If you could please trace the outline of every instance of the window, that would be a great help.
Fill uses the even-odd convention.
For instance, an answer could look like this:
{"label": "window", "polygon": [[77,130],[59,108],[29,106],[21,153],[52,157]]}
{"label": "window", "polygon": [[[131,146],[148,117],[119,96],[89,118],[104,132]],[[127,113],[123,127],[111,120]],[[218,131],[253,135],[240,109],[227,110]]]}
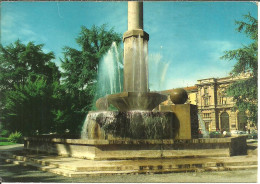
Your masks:
{"label": "window", "polygon": [[223,105],[227,104],[227,98],[225,97],[220,97],[219,100],[219,104],[222,105]]}
{"label": "window", "polygon": [[205,118],[210,118],[210,113],[204,113],[203,116]]}
{"label": "window", "polygon": [[205,122],[205,128],[208,132],[210,128],[210,122]]}
{"label": "window", "polygon": [[236,128],[236,124],[232,124],[231,126],[233,129]]}
{"label": "window", "polygon": [[221,128],[223,130],[229,131],[229,116],[227,112],[223,112],[220,116]]}
{"label": "window", "polygon": [[204,94],[208,94],[208,88],[206,86],[204,89]]}
{"label": "window", "polygon": [[204,98],[204,106],[208,106],[209,104],[209,98],[207,97],[208,98]]}

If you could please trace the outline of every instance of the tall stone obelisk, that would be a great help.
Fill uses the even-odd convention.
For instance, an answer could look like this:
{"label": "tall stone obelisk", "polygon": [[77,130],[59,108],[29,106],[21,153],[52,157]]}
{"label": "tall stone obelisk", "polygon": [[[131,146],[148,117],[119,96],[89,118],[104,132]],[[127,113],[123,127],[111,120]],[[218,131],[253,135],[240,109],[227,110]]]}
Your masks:
{"label": "tall stone obelisk", "polygon": [[148,81],[148,44],[149,36],[143,29],[143,2],[133,1],[128,1],[128,31],[124,33],[123,37],[124,45],[124,92],[149,92]]}

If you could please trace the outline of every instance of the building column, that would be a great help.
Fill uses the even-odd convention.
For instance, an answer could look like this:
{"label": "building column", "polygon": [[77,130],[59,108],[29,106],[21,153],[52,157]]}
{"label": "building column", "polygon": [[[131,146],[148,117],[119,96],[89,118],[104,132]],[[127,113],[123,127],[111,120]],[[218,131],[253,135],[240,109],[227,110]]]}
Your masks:
{"label": "building column", "polygon": [[216,121],[217,123],[216,118],[216,113],[214,109],[211,113],[211,131],[216,131],[216,126],[217,128]]}

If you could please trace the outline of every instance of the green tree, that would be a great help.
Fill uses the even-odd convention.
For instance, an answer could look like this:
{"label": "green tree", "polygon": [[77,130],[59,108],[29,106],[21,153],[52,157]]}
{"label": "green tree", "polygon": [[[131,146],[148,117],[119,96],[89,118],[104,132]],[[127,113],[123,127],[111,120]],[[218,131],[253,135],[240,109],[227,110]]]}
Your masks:
{"label": "green tree", "polygon": [[97,77],[98,63],[101,58],[108,50],[111,46],[113,42],[119,43],[121,40],[121,36],[117,33],[115,33],[113,29],[106,30],[106,25],[102,25],[101,27],[93,26],[89,29],[82,25],[81,31],[79,35],[76,39],[77,44],[80,46],[81,50],[73,49],[75,48],[65,47],[64,50],[64,60],[62,60],[62,67],[64,71],[63,76],[66,80],[65,79],[65,84],[71,91],[75,89],[83,89],[88,84],[95,82]]}
{"label": "green tree", "polygon": [[[67,113],[70,113],[72,118],[69,124],[72,124],[73,132],[77,132],[81,129],[83,121],[87,113],[92,107],[92,102],[96,91],[96,85],[98,66],[99,61],[102,57],[108,50],[111,46],[113,42],[117,43],[121,42],[121,36],[112,29],[108,30],[107,29],[106,25],[99,26],[101,27],[93,26],[89,29],[82,25],[81,31],[79,35],[76,39],[76,41],[80,48],[80,50],[68,47],[64,47],[64,57],[62,60],[62,64],[61,66],[64,71],[62,74],[65,88],[68,96],[67,100],[64,105],[69,108],[69,112],[67,109]],[[66,116],[65,114],[62,115]]]}
{"label": "green tree", "polygon": [[13,89],[15,84],[21,84],[23,85],[29,76],[34,81],[40,75],[47,79],[48,82],[58,81],[60,77],[60,73],[57,67],[51,60],[55,58],[53,52],[45,53],[42,50],[44,44],[36,45],[32,42],[30,42],[26,45],[22,44],[20,40],[18,40],[12,44],[5,47],[0,45],[0,90],[4,90]]}
{"label": "green tree", "polygon": [[224,56],[221,57],[221,59],[233,60],[237,61],[231,73],[234,76],[238,76],[243,73],[250,72],[251,77],[247,79],[238,81],[229,86],[226,92],[228,96],[233,97],[236,103],[236,107],[237,107],[239,111],[243,112],[248,110],[250,115],[249,118],[252,121],[257,125],[257,114],[258,110],[257,106],[258,98],[257,93],[258,89],[257,85],[258,77],[258,39],[257,41],[258,35],[258,21],[249,14],[244,16],[245,21],[237,21],[235,22],[238,26],[236,31],[245,33],[253,42],[248,45],[243,45],[243,47],[235,50],[226,51]]}
{"label": "green tree", "polygon": [[55,104],[54,92],[55,86],[59,86],[59,80],[61,75],[56,65],[50,60],[54,59],[54,55],[52,52],[46,53],[42,52],[43,44],[37,45],[30,41],[26,46],[18,40],[14,43],[4,47],[5,46],[0,45],[0,114],[1,112],[0,120],[5,128],[11,131],[21,131],[25,135],[30,135],[37,130],[41,133],[49,131],[55,115],[52,111],[54,107],[57,108]]}
{"label": "green tree", "polygon": [[29,79],[24,85],[20,84],[21,85],[15,85],[15,90],[11,90],[6,93],[5,107],[3,112],[4,122],[6,122],[6,128],[12,132],[21,131],[25,135],[33,135],[38,129],[38,133],[42,134],[43,133],[47,133],[51,131],[53,115],[51,111],[53,105],[53,101],[51,97],[52,95],[52,86],[47,84],[46,80],[39,76],[36,80],[32,81]]}

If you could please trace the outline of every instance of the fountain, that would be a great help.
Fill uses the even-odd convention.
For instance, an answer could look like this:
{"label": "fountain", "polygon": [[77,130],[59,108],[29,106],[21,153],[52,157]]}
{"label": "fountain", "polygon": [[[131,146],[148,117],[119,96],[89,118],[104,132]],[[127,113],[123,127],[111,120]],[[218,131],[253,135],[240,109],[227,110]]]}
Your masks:
{"label": "fountain", "polygon": [[166,73],[168,72],[169,64],[169,63],[162,61],[162,59],[161,54],[151,54],[149,57],[149,82],[150,86],[149,86],[152,91],[154,90],[158,91],[163,90],[165,90],[167,80],[166,79]]}
{"label": "fountain", "polygon": [[[89,159],[96,161],[101,160],[136,160],[140,167],[137,168],[136,172],[142,171],[145,167],[145,172],[152,171],[156,166],[156,171],[165,172],[174,171],[175,168],[161,166],[165,159],[170,159],[171,164],[176,158],[199,157],[228,156],[246,154],[246,137],[226,138],[219,139],[215,138],[198,138],[198,111],[196,105],[186,104],[187,94],[185,90],[181,89],[175,89],[170,96],[173,103],[166,105],[160,103],[167,100],[167,96],[159,93],[150,92],[148,82],[148,45],[149,35],[143,29],[143,2],[135,1],[130,1],[128,4],[128,31],[124,33],[123,39],[124,43],[124,73],[123,92],[107,95],[97,100],[96,104],[98,111],[92,111],[88,113],[81,135],[81,139],[73,139],[46,137],[29,137],[25,138],[25,149],[31,151],[44,152],[67,156]],[[109,105],[113,105],[118,111],[108,110]],[[118,168],[122,169],[122,166],[117,162],[113,162]],[[101,166],[96,168],[102,173],[103,169]],[[143,162],[143,159],[149,160],[149,163]]]}
{"label": "fountain", "polygon": [[209,132],[206,130],[205,123],[202,118],[200,114],[198,114],[199,122],[202,132],[203,139],[204,138],[208,138],[209,136]]}
{"label": "fountain", "polygon": [[115,42],[113,42],[110,48],[107,52],[99,62],[98,68],[97,89],[97,95],[95,95],[99,98],[106,95],[111,94],[113,94],[118,92],[122,92],[122,87],[123,89],[122,82],[122,72],[123,68],[122,59],[121,53],[117,46]]}
{"label": "fountain", "polygon": [[[96,106],[100,111],[89,112],[82,130],[82,138],[91,139],[111,139],[115,138],[152,139],[160,137],[165,138],[175,138],[179,126],[178,121],[174,121],[174,114],[169,112],[153,112],[151,111],[162,102],[167,100],[167,96],[157,93],[149,91],[148,78],[148,45],[149,35],[143,29],[143,9],[142,2],[129,2],[128,15],[128,31],[124,33],[123,39],[124,43],[124,83],[123,92],[114,94],[107,95],[97,100]],[[108,111],[108,107],[111,103],[119,111]],[[150,133],[145,133],[148,129]],[[153,132],[154,135],[150,134]]]}

